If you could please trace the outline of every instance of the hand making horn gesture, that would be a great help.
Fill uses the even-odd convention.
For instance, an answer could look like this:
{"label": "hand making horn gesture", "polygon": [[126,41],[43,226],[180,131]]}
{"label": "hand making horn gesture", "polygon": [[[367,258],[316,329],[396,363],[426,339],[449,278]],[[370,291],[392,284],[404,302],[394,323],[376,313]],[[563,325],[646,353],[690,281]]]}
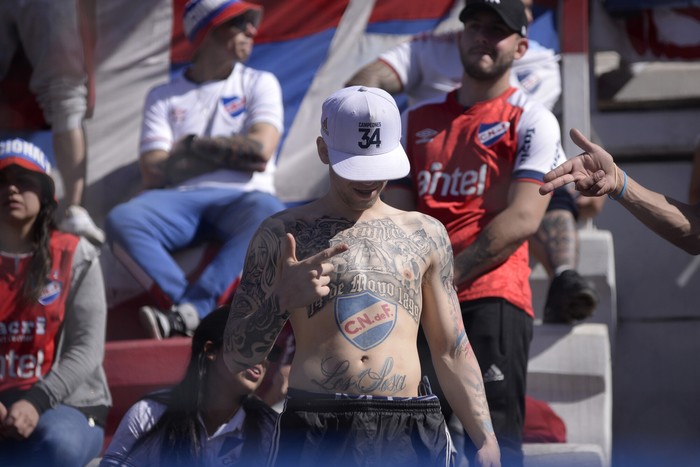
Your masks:
{"label": "hand making horn gesture", "polygon": [[564,185],[574,181],[576,190],[585,196],[601,196],[608,194],[615,196],[619,194],[624,186],[624,180],[623,175],[614,162],[612,156],[601,147],[587,139],[578,129],[571,129],[570,134],[571,140],[585,152],[568,160],[553,170],[544,175],[545,184],[541,186],[539,190],[541,194],[547,194]]}
{"label": "hand making horn gesture", "polygon": [[296,260],[296,241],[292,234],[286,233],[286,241],[282,246],[282,261],[280,268],[278,293],[285,309],[290,310],[307,306],[330,293],[330,274],[336,269],[329,259],[348,250],[348,245],[343,243],[332,246],[322,251],[301,261]]}

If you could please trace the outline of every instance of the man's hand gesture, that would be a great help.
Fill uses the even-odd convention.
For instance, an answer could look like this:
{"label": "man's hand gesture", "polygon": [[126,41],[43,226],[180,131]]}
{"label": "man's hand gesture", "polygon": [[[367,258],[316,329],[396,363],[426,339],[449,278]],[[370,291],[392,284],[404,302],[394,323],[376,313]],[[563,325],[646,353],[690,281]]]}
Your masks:
{"label": "man's hand gesture", "polygon": [[591,142],[576,129],[570,129],[571,140],[585,152],[568,160],[543,176],[546,183],[538,189],[542,195],[550,193],[556,189],[571,182],[575,182],[575,189],[585,196],[602,196],[606,194],[616,195],[621,187],[621,177],[611,155],[598,145]]}
{"label": "man's hand gesture", "polygon": [[343,243],[332,246],[320,252],[301,261],[296,259],[296,242],[293,234],[287,233],[282,246],[282,259],[278,276],[277,294],[279,298],[281,309],[291,311],[297,308],[305,307],[326,296],[330,293],[329,283],[331,279],[330,274],[336,270],[330,259],[335,256],[346,251],[349,247]]}

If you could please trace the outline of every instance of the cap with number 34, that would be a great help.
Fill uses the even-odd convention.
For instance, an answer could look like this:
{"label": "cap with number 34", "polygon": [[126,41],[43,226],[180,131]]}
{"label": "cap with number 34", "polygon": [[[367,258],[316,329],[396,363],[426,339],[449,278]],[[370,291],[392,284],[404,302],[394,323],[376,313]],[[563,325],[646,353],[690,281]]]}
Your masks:
{"label": "cap with number 34", "polygon": [[359,181],[393,180],[405,177],[410,172],[410,165],[406,154],[401,144],[401,120],[399,110],[393,97],[382,89],[360,86],[352,86],[336,91],[323,102],[321,121],[321,135],[327,146],[331,167],[336,174],[348,180]]}

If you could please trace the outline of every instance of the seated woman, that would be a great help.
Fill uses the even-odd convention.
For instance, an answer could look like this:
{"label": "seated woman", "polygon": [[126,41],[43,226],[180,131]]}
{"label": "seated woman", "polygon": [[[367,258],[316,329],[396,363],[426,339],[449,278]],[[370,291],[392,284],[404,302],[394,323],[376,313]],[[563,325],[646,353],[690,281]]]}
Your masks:
{"label": "seated woman", "polygon": [[191,357],[183,380],[172,388],[151,394],[134,404],[124,416],[99,466],[148,465],[185,466],[264,465],[270,449],[277,413],[253,394],[263,380],[267,369],[267,362],[253,366],[235,374],[229,372],[222,358],[223,335],[228,315],[228,306],[221,306],[203,318],[193,336]]}
{"label": "seated woman", "polygon": [[39,147],[18,138],[0,141],[0,464],[30,466],[83,466],[100,452],[104,437],[104,424],[111,400],[102,364],[105,340],[106,304],[103,280],[97,250],[86,239],[56,230],[53,218],[57,205],[48,160]]}

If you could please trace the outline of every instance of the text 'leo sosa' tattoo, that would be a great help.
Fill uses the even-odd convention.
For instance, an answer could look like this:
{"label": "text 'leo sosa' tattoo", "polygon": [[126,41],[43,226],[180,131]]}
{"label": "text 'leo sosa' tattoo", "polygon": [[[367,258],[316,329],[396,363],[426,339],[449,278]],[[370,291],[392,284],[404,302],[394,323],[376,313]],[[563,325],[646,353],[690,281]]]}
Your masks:
{"label": "text 'leo sosa' tattoo", "polygon": [[312,382],[327,391],[357,392],[365,394],[374,393],[387,393],[394,394],[405,389],[406,374],[392,373],[394,363],[391,357],[386,358],[379,369],[367,368],[356,374],[349,374],[350,361],[344,360],[338,360],[330,357],[324,359],[321,363],[321,372],[324,378],[320,380],[313,379]]}

